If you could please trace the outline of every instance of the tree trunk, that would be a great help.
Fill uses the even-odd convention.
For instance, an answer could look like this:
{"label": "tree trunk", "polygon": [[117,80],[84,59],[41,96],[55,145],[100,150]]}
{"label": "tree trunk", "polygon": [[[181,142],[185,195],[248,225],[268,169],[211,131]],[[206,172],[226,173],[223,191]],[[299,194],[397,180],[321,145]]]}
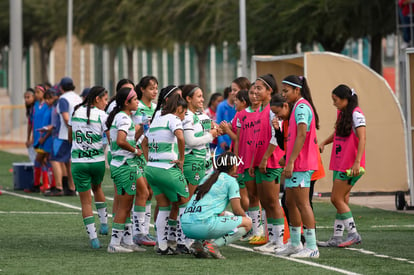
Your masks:
{"label": "tree trunk", "polygon": [[115,92],[116,83],[117,79],[116,81],[117,76],[115,76],[115,67],[114,69],[115,64],[116,48],[110,47],[109,50],[109,87],[111,91],[112,91],[111,96],[115,95],[116,91]]}
{"label": "tree trunk", "polygon": [[40,55],[40,67],[41,65],[40,71],[41,75],[40,73],[41,82],[44,83],[48,81],[49,81],[48,76],[48,66],[50,49],[47,48],[42,42],[38,42],[39,49]]}
{"label": "tree trunk", "polygon": [[208,55],[208,46],[198,49],[196,47],[196,51],[198,60],[197,66],[198,65],[199,78],[199,82],[198,84],[199,86],[206,95],[210,93],[210,91],[207,91],[206,71],[206,66]]}
{"label": "tree trunk", "polygon": [[382,75],[382,44],[381,46],[382,39],[382,35],[380,34],[375,34],[371,39],[371,52],[370,63],[370,67],[379,74]]}
{"label": "tree trunk", "polygon": [[126,47],[127,57],[128,67],[127,65],[128,75],[128,79],[134,80],[133,69],[133,50],[135,49],[128,47]]}

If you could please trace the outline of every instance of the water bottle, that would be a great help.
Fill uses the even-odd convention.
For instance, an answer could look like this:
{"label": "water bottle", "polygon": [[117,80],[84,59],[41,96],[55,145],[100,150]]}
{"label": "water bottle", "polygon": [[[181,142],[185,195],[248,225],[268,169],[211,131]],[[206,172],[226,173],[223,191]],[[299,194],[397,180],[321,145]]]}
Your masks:
{"label": "water bottle", "polygon": [[149,128],[150,124],[150,120],[146,114],[144,112],[142,115],[142,122],[144,133],[145,134],[146,134]]}

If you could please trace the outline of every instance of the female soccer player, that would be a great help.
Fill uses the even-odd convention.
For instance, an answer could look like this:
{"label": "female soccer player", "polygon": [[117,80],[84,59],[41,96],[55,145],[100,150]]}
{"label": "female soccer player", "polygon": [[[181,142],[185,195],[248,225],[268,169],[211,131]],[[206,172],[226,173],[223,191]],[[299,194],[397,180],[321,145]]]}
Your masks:
{"label": "female soccer player", "polygon": [[[364,171],[365,165],[366,124],[364,114],[358,106],[358,97],[354,90],[345,85],[340,85],[332,91],[332,97],[334,106],[338,109],[334,133],[320,144],[320,149],[323,153],[324,146],[333,142],[330,165],[330,170],[333,170],[333,183],[331,197],[331,201],[337,210],[336,217],[334,224],[334,234],[332,238],[325,242],[318,242],[318,246],[332,246],[344,247],[362,242],[361,236],[358,234],[353,216],[348,204],[350,192],[352,188],[362,175]],[[344,227],[348,230],[348,236],[344,242],[343,237]]]}
{"label": "female soccer player", "polygon": [[185,203],[188,196],[188,188],[183,174],[184,154],[184,150],[185,144],[182,123],[187,107],[187,102],[177,93],[172,95],[163,107],[159,114],[155,114],[156,118],[152,120],[150,127],[146,136],[148,143],[148,162],[145,170],[145,174],[155,196],[159,210],[156,220],[158,249],[157,253],[161,255],[175,254],[174,250],[168,246],[168,228],[167,224],[172,204],[178,209],[179,206]]}
{"label": "female soccer player", "polygon": [[137,157],[141,155],[142,151],[135,147],[135,127],[130,114],[138,109],[138,102],[137,95],[134,88],[121,88],[116,95],[116,105],[109,115],[107,120],[106,125],[110,130],[110,141],[112,158],[110,164],[111,172],[111,176],[115,183],[117,196],[115,196],[114,203],[117,207],[113,221],[111,239],[107,252],[114,253],[140,251],[146,250],[133,243],[132,236],[132,223],[130,217],[130,212],[133,204],[133,200],[136,193],[136,184],[137,178],[142,177],[137,168]]}
{"label": "female soccer player", "polygon": [[[238,159],[232,152],[227,152],[222,154],[215,160],[216,166],[214,172],[203,179],[202,183],[198,186],[187,207],[181,218],[182,226],[183,231],[187,236],[196,240],[192,246],[196,257],[206,257],[204,247],[212,257],[219,259],[226,259],[219,251],[219,247],[233,242],[239,239],[249,231],[251,227],[251,219],[247,217],[241,205],[240,200],[239,187],[236,179]],[[223,216],[223,213],[230,202],[234,215],[228,216]],[[207,240],[203,249],[202,240]]]}
{"label": "female soccer player", "polygon": [[82,209],[83,220],[90,240],[91,247],[95,249],[101,247],[96,230],[95,221],[92,209],[92,198],[90,190],[91,188],[94,195],[95,203],[100,221],[100,234],[108,234],[107,217],[107,210],[105,198],[101,185],[105,172],[105,158],[102,137],[104,132],[107,131],[106,121],[108,116],[104,111],[108,101],[108,92],[105,88],[98,86],[94,86],[90,91],[82,103],[75,107],[69,126],[69,134],[72,138],[71,158],[72,166],[72,174],[76,188],[79,193]]}
{"label": "female soccer player", "polygon": [[[318,169],[317,151],[316,142],[316,129],[319,128],[319,119],[313,103],[309,88],[305,78],[301,76],[290,75],[282,81],[282,92],[288,103],[292,104],[293,106],[289,121],[286,155],[286,164],[284,172],[285,177],[286,199],[286,203],[289,211],[291,243],[287,246],[276,250],[275,254],[300,258],[319,258],[319,251],[316,245],[314,214],[309,202],[309,191],[312,172]],[[301,241],[301,224],[303,223],[306,242],[306,248],[303,248]]]}

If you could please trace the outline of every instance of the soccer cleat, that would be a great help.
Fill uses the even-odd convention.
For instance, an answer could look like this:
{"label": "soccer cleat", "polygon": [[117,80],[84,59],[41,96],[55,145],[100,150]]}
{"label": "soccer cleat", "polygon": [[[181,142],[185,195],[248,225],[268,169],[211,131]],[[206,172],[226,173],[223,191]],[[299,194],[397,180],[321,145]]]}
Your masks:
{"label": "soccer cleat", "polygon": [[99,234],[102,235],[108,235],[108,225],[106,224],[102,224],[100,225]]}
{"label": "soccer cleat", "polygon": [[249,232],[244,235],[244,236],[240,238],[240,241],[245,242],[249,241],[254,237],[251,229]]}
{"label": "soccer cleat", "polygon": [[269,242],[261,246],[257,247],[253,247],[254,252],[255,251],[262,252],[272,253],[276,251],[276,249],[282,248],[282,246],[280,245],[278,245],[274,242]]}
{"label": "soccer cleat", "polygon": [[121,246],[125,248],[129,249],[136,252],[144,252],[147,250],[144,248],[140,247],[140,246],[133,243],[134,244],[127,244],[122,241],[121,242]]}
{"label": "soccer cleat", "polygon": [[362,240],[361,236],[356,232],[354,233],[349,233],[346,240],[338,245],[338,247],[346,247],[350,246],[354,244],[360,244]]}
{"label": "soccer cleat", "polygon": [[297,246],[293,246],[290,244],[287,245],[282,248],[276,249],[275,254],[279,256],[289,256],[293,254],[295,254],[299,252],[303,249],[303,245],[301,243]]}
{"label": "soccer cleat", "polygon": [[148,235],[138,234],[134,236],[133,237],[133,242],[138,245],[153,246],[155,246],[156,242],[149,238]]}
{"label": "soccer cleat", "polygon": [[317,241],[317,245],[320,247],[336,247],[343,242],[342,237],[338,237],[332,236],[329,240],[325,241]]}
{"label": "soccer cleat", "polygon": [[268,238],[265,236],[253,236],[253,237],[249,242],[249,244],[256,245],[263,245],[267,243],[268,242]]}
{"label": "soccer cleat", "polygon": [[23,190],[25,191],[23,192],[28,193],[39,193],[40,191],[40,186],[34,186],[29,189],[28,188]]}
{"label": "soccer cleat", "polygon": [[71,190],[69,189],[64,191],[64,196],[76,196],[77,194],[78,193],[74,190]]}
{"label": "soccer cleat", "polygon": [[208,258],[209,254],[206,251],[201,242],[196,240],[196,242],[195,240],[191,246],[190,250],[193,255],[197,258]]}
{"label": "soccer cleat", "polygon": [[290,255],[290,257],[295,258],[319,258],[319,250],[317,249],[314,250],[309,248],[304,248],[298,252]]}
{"label": "soccer cleat", "polygon": [[174,252],[177,246],[177,242],[174,240],[168,240],[167,243],[168,247],[170,247]]}
{"label": "soccer cleat", "polygon": [[149,239],[152,239],[155,243],[157,241],[156,237],[152,235],[149,233],[146,235]]}
{"label": "soccer cleat", "polygon": [[177,254],[171,247],[167,247],[167,249],[163,250],[159,248],[156,251],[157,254],[162,255],[177,255]]}
{"label": "soccer cleat", "polygon": [[91,239],[90,242],[91,246],[93,249],[97,249],[101,248],[101,246],[100,242],[98,238],[93,238],[95,239]]}
{"label": "soccer cleat", "polygon": [[225,258],[221,253],[219,250],[218,246],[213,242],[211,243],[206,241],[204,244],[204,246],[207,250],[208,252],[213,258],[218,259],[225,259]]}
{"label": "soccer cleat", "polygon": [[64,193],[63,192],[61,189],[53,188],[48,190],[44,193],[44,196],[63,196]]}
{"label": "soccer cleat", "polygon": [[181,244],[177,244],[176,250],[175,250],[177,254],[191,254],[190,250],[185,246],[187,245]]}
{"label": "soccer cleat", "polygon": [[107,252],[112,253],[129,253],[134,252],[134,251],[128,248],[124,247],[120,245],[116,245],[110,244],[109,245],[107,249]]}

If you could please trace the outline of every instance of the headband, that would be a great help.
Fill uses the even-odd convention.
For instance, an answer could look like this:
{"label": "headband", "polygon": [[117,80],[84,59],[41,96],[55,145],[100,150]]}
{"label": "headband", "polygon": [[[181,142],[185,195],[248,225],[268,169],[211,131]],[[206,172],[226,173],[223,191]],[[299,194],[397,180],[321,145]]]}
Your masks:
{"label": "headband", "polygon": [[195,87],[191,90],[187,96],[190,96],[198,89],[200,88],[197,86]]}
{"label": "headband", "polygon": [[166,94],[163,98],[165,99],[175,90],[179,88],[176,86],[174,87],[168,92]]}
{"label": "headband", "polygon": [[356,94],[356,93],[354,89],[352,87],[351,92],[351,96],[357,95]]}
{"label": "headband", "polygon": [[125,101],[126,102],[132,98],[134,98],[132,97],[136,94],[134,89],[131,88],[131,89]]}
{"label": "headband", "polygon": [[283,80],[282,83],[290,85],[298,88],[302,89],[302,86],[298,84],[285,80]]}
{"label": "headband", "polygon": [[269,85],[267,81],[260,77],[258,78],[256,79],[259,80],[260,80],[266,84],[267,87],[268,85],[268,89],[269,87],[272,91],[274,89]]}
{"label": "headband", "polygon": [[45,89],[41,86],[39,85],[35,87],[35,89],[39,89],[43,91],[44,93],[45,91]]}

